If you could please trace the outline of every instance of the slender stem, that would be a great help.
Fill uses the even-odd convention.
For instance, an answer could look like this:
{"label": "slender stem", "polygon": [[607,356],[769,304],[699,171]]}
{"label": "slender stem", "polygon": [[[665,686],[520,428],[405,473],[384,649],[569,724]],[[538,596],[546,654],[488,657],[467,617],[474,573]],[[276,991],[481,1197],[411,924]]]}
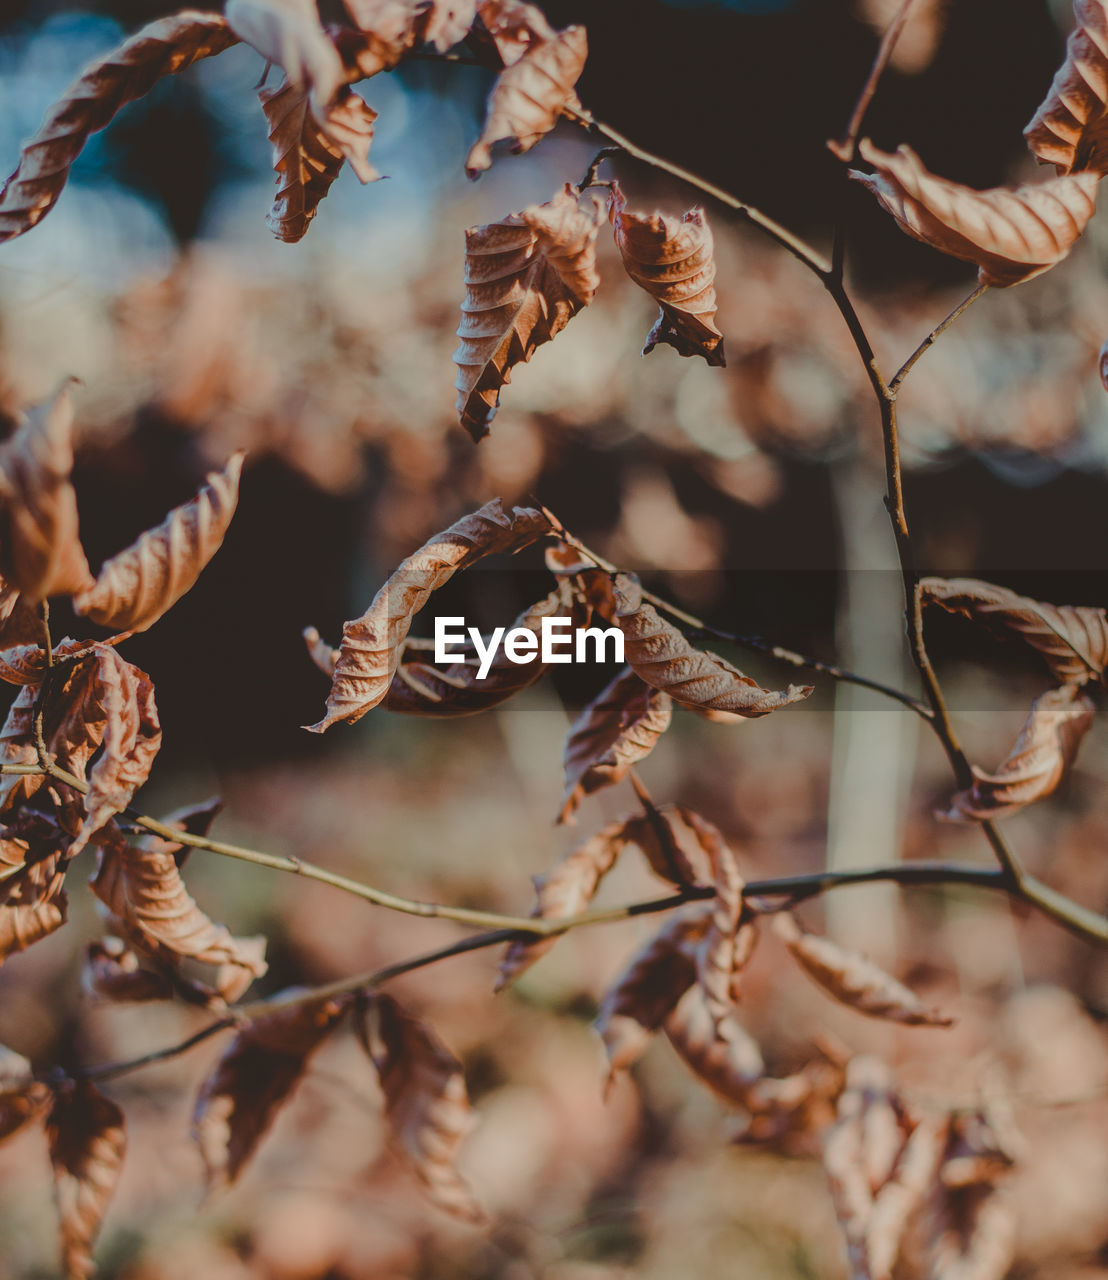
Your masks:
{"label": "slender stem", "polygon": [[730,208],[764,231],[795,257],[818,274],[826,274],[830,269],[830,264],[818,251],[770,217],[728,192],[684,168],[646,151],[610,126],[598,120],[587,110],[562,107],[562,115],[591,132],[603,136],[629,155],[690,185]]}
{"label": "slender stem", "polygon": [[888,384],[888,392],[895,396],[906,377],[920,358],[934,343],[941,334],[953,323],[978,299],[989,289],[988,284],[980,284],[939,323],[915,349]]}
{"label": "slender stem", "polygon": [[45,650],[45,659],[47,668],[52,667],[54,662],[53,653],[53,647],[49,617],[49,604],[47,600],[43,600],[40,607],[41,611],[41,625],[43,636],[43,643]]}

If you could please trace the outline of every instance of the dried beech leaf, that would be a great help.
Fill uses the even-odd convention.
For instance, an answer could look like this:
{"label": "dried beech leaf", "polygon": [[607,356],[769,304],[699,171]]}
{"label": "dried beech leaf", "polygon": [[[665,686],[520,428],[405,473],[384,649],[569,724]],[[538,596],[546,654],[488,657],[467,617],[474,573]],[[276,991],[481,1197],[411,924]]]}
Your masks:
{"label": "dried beech leaf", "polygon": [[582,798],[621,780],[635,763],[647,756],[671,721],[672,704],[668,695],[645,684],[632,669],[626,668],[585,707],[571,728],[566,742],[563,759],[566,781],[565,794],[559,820],[563,823],[571,819]]}
{"label": "dried beech leaf", "polygon": [[548,521],[540,512],[530,508],[504,508],[498,498],[430,539],[392,574],[361,618],[345,623],[324,718],[308,730],[319,733],[341,720],[352,724],[386,697],[400,660],[400,647],[407,635],[414,615],[422,608],[431,594],[457,572],[490,554],[521,549],[549,531]]}
{"label": "dried beech leaf", "polygon": [[19,1131],[27,1124],[37,1119],[43,1112],[50,1097],[49,1090],[42,1084],[31,1083],[12,1088],[0,1087],[0,1143]]}
{"label": "dried beech leaf", "polygon": [[1102,675],[1108,662],[1108,619],[1104,609],[1081,606],[1059,606],[1030,599],[1006,588],[975,579],[926,577],[920,583],[922,601],[981,624],[998,633],[1014,632],[1039,653],[1056,679],[1063,683],[1080,684]]}
{"label": "dried beech leaf", "polygon": [[59,1214],[62,1268],[67,1280],[83,1280],[93,1274],[92,1249],[108,1204],[118,1181],[127,1145],[123,1115],[119,1107],[86,1082],[57,1088],[46,1125]]}
{"label": "dried beech leaf", "polygon": [[466,161],[466,174],[472,179],[489,168],[492,162],[491,147],[496,141],[513,140],[512,151],[516,154],[527,152],[553,129],[563,108],[580,109],[575,86],[584,68],[588,51],[586,30],[581,26],[569,26],[549,39],[534,41],[519,58],[501,72],[490,95],[485,124],[480,138],[470,151]]}
{"label": "dried beech leaf", "polygon": [[0,679],[11,684],[21,686],[41,683],[46,667],[46,657],[44,649],[40,645],[31,643],[17,646],[0,651]]}
{"label": "dried beech leaf", "polygon": [[0,646],[7,648],[40,642],[42,635],[42,623],[37,611],[20,593],[18,588],[0,578]]}
{"label": "dried beech leaf", "polygon": [[664,1023],[666,1035],[677,1052],[698,1078],[724,1100],[744,1106],[749,1088],[763,1076],[764,1064],[758,1044],[731,1013],[719,1018],[709,1006],[702,988],[696,984],[686,992]]}
{"label": "dried beech leaf", "polygon": [[637,953],[601,1002],[595,1025],[605,1045],[610,1067],[610,1080],[640,1057],[654,1033],[663,1023],[696,979],[696,949],[710,927],[711,909],[706,905],[699,905],[674,915]]}
{"label": "dried beech leaf", "polygon": [[83,590],[92,580],[79,538],[76,499],[70,480],[73,461],[72,431],[73,409],[67,383],[51,401],[31,411],[13,437],[0,448],[0,494],[5,529],[0,567],[6,580],[15,586],[30,603],[57,594],[70,594]]}
{"label": "dried beech leaf", "polygon": [[[659,809],[650,808],[644,815],[627,820],[626,827],[628,836],[640,849],[654,873],[664,880],[681,887],[696,884],[699,878],[695,865],[706,861],[704,847],[689,810],[679,807],[667,807]],[[704,866],[705,875],[710,874],[710,867]]]}
{"label": "dried beech leaf", "polygon": [[431,0],[419,7],[423,10],[419,20],[419,31],[424,42],[433,46],[441,53],[445,53],[466,38],[476,18],[476,0]]}
{"label": "dried beech leaf", "polygon": [[1093,723],[1095,708],[1091,700],[1071,684],[1047,692],[1036,699],[1013,749],[993,774],[974,767],[975,780],[972,788],[955,794],[948,812],[939,816],[950,819],[985,821],[1005,816],[1052,794],[1068,774],[1083,739]]}
{"label": "dried beech leaf", "polygon": [[[435,666],[433,660],[434,642],[409,638],[403,644],[399,663],[383,705],[390,711],[420,716],[450,718],[474,714],[495,707],[540,678],[546,669],[538,649],[528,661],[510,662],[502,648],[498,651],[483,680],[478,678],[480,663],[475,656],[453,662],[446,666]],[[567,587],[561,586],[516,618],[512,629],[527,629],[540,636],[543,617],[578,617],[581,613]],[[326,647],[320,642],[317,666],[327,661]]]}
{"label": "dried beech leaf", "polygon": [[[617,821],[607,825],[574,849],[545,874],[534,878],[537,902],[532,914],[535,918],[552,919],[576,915],[587,909],[603,878],[612,868],[629,839],[626,821]],[[557,935],[511,942],[501,963],[496,989],[501,989],[529,968],[552,948],[557,940]]]}
{"label": "dried beech leaf", "polygon": [[173,984],[166,975],[140,967],[139,956],[116,938],[108,938],[87,945],[81,984],[87,993],[95,998],[117,1002],[141,1002],[172,999],[174,992]]}
{"label": "dried beech leaf", "polygon": [[747,718],[758,717],[808,697],[814,686],[789,686],[785,691],[768,691],[712,652],[695,649],[677,629],[662,619],[653,606],[643,600],[641,585],[629,575],[621,574],[615,578],[616,622],[624,634],[627,661],[647,684],[668,693],[677,703],[732,712]]}
{"label": "dried beech leaf", "polygon": [[948,1122],[947,1117],[923,1116],[906,1141],[890,1178],[875,1194],[865,1226],[865,1248],[871,1280],[890,1280],[909,1221],[926,1199],[937,1178],[947,1138]]}
{"label": "dried beech leaf", "polygon": [[[233,998],[267,969],[261,955],[263,948],[256,939],[233,937],[225,926],[213,923],[187,891],[175,856],[179,845],[152,837],[140,848],[118,837],[101,848],[99,866],[89,886],[114,917],[113,926],[136,950],[172,970],[185,959],[237,971],[237,979],[224,972],[215,987],[224,998]],[[227,996],[227,983],[234,983],[235,995]]]}
{"label": "dried beech leaf", "polygon": [[[21,689],[9,708],[3,725],[0,729],[0,763],[7,765],[34,765],[39,758],[33,740],[33,715],[38,689],[28,684]],[[22,775],[11,774],[0,776],[0,810],[10,810],[33,794],[42,786],[43,778],[40,774]]]}
{"label": "dried beech leaf", "polygon": [[926,1007],[912,991],[865,957],[825,938],[806,932],[788,913],[774,917],[774,930],[801,966],[815,982],[837,1000],[858,1012],[874,1017],[910,1025],[950,1026],[954,1019]]}
{"label": "dried beech leaf", "polygon": [[385,1098],[386,1114],[394,1141],[424,1185],[431,1200],[441,1208],[466,1222],[479,1223],[486,1217],[454,1166],[458,1151],[474,1124],[461,1064],[425,1023],[407,1013],[389,995],[376,995],[359,1027],[365,1048],[375,1066]]}
{"label": "dried beech leaf", "polygon": [[659,303],[661,312],[642,349],[645,356],[659,343],[669,344],[683,356],[701,355],[709,365],[725,366],[723,336],[715,324],[716,307],[714,246],[712,234],[702,209],[687,210],[680,222],[659,213],[645,215],[626,211],[626,200],[617,183],[612,182],[609,212],[617,246],[629,277]]}
{"label": "dried beech leaf", "polygon": [[212,472],[194,498],[171,511],[160,525],[145,532],[131,545],[104,563],[94,585],[74,599],[74,609],[94,622],[117,631],[141,632],[149,628],[189,591],[222,543],[236,508],[243,453],[235,453],[221,472]]}
{"label": "dried beech leaf", "polygon": [[751,954],[758,936],[755,927],[748,921],[744,924],[744,880],[739,870],[736,856],[715,826],[692,812],[686,811],[686,815],[709,859],[715,891],[712,907],[711,925],[697,952],[697,976],[707,1009],[718,1019],[726,1017],[733,1005],[737,978]]}
{"label": "dried beech leaf", "polygon": [[102,750],[93,764],[88,778],[90,789],[84,800],[85,818],[71,851],[74,855],[112,816],[126,808],[137,790],[145,783],[161,743],[161,731],[151,679],[145,673],[120,658],[113,648],[97,645],[95,669],[97,682],[96,699],[103,713]]}
{"label": "dried beech leaf", "polygon": [[162,76],[179,72],[198,60],[220,53],[239,41],[221,14],[185,10],[147,25],[104,58],[92,64],[49,111],[39,131],[24,146],[20,162],[0,193],[0,243],[31,229],[53,208],[68,178],[70,169],[91,134],[105,127],[125,104],[145,95]]}
{"label": "dried beech leaf", "polygon": [[344,0],[345,7],[356,26],[379,42],[383,48],[397,50],[397,58],[418,43],[432,44],[440,53],[445,53],[466,38],[476,18],[476,0]]}
{"label": "dried beech leaf", "polygon": [[67,896],[60,888],[52,898],[29,905],[6,904],[0,908],[0,965],[9,955],[22,951],[56,931],[67,921]]}
{"label": "dried beech leaf", "polygon": [[454,360],[459,369],[456,380],[458,419],[475,441],[484,436],[499,404],[500,389],[509,381],[514,367],[529,360],[538,347],[552,340],[581,308],[590,303],[600,282],[595,257],[601,203],[594,197],[589,207],[582,208],[572,184],[567,184],[549,203],[531,206],[496,223],[468,228],[466,235],[465,297]]}
{"label": "dried beech leaf", "polygon": [[340,55],[321,25],[315,0],[226,0],[226,20],[238,37],[258,51],[266,60],[282,68],[290,84],[309,90],[322,115],[346,79]]}
{"label": "dried beech leaf", "polygon": [[1079,170],[1091,170],[1103,176],[1108,170],[1108,11],[1103,0],[1074,0],[1075,27],[1068,39],[1065,61],[1055,76],[1047,96],[1023,132],[1029,148],[1041,163],[1053,163],[1060,175]]}
{"label": "dried beech leaf", "polygon": [[336,1026],[349,1006],[349,998],[312,1000],[278,1009],[250,1021],[237,1034],[199,1091],[193,1114],[192,1131],[206,1166],[209,1191],[233,1183],[257,1147],[279,1108],[287,1101],[303,1075],[309,1059]]}
{"label": "dried beech leaf", "polygon": [[521,0],[479,0],[478,11],[484,32],[505,67],[513,65],[536,44],[557,39],[557,33],[550,25],[543,13],[534,5]]}
{"label": "dried beech leaf", "polygon": [[883,153],[865,139],[860,146],[861,157],[878,171],[874,175],[851,171],[850,175],[867,187],[907,234],[943,252],[977,265],[979,283],[1003,288],[1033,278],[1063,259],[1080,237],[1095,210],[1098,174],[1078,173],[1032,185],[977,191],[931,174],[909,147],[902,145],[896,153]]}
{"label": "dried beech leaf", "polygon": [[742,1094],[742,1106],[748,1113],[744,1126],[730,1138],[736,1143],[769,1147],[788,1155],[811,1156],[818,1153],[823,1134],[834,1119],[836,1102],[843,1088],[844,1076],[842,1065],[837,1062],[817,1059],[804,1065],[798,1072],[779,1078],[765,1076],[754,1082]]}

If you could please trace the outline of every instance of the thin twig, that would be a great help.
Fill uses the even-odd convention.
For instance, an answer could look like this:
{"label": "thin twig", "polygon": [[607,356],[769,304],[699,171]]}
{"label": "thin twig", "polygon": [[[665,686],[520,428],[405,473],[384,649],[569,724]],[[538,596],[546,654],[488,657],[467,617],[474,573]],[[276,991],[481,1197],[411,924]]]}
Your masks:
{"label": "thin twig", "polygon": [[41,603],[40,609],[41,625],[43,636],[43,643],[45,651],[45,659],[47,668],[52,667],[54,662],[53,647],[49,617],[49,602],[44,599]]}
{"label": "thin twig", "polygon": [[599,167],[605,159],[621,153],[622,148],[617,146],[609,146],[600,149],[590,163],[583,177],[577,185],[578,192],[583,192],[591,187],[599,185],[609,186],[609,183],[601,183],[598,178]]}
{"label": "thin twig", "polygon": [[934,343],[939,336],[988,290],[988,284],[980,284],[939,323],[916,348],[888,384],[889,393],[895,396],[903,382],[918,360]]}

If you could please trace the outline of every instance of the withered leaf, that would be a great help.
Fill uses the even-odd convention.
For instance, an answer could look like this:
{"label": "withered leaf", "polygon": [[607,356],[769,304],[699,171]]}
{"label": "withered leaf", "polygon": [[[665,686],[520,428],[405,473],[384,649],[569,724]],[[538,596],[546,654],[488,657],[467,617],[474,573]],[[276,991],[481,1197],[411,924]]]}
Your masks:
{"label": "withered leaf", "polygon": [[659,302],[660,314],[643,347],[644,356],[659,343],[669,344],[683,356],[701,355],[709,365],[725,366],[723,337],[715,322],[716,309],[714,244],[712,234],[702,209],[687,210],[680,222],[659,213],[647,215],[627,211],[626,200],[617,183],[612,182],[609,215],[625,269],[632,280]]}
{"label": "withered leaf", "polygon": [[[402,645],[399,664],[383,704],[389,711],[431,717],[456,717],[470,715],[493,708],[539,679],[546,669],[538,650],[525,662],[511,662],[502,649],[498,650],[484,679],[478,679],[480,664],[475,657],[467,657],[443,666],[436,666],[433,661],[434,643],[409,637]],[[572,593],[564,584],[516,618],[512,629],[528,629],[540,637],[543,617],[575,617],[581,612],[572,599]],[[328,662],[326,648],[319,642],[317,666]]]}
{"label": "withered leaf", "polygon": [[649,753],[670,723],[672,704],[668,695],[644,683],[631,668],[626,668],[585,707],[571,728],[566,742],[563,760],[566,780],[565,795],[558,821],[568,822],[584,797],[621,780],[635,764]]}
{"label": "withered leaf", "polygon": [[680,1056],[699,1079],[723,1099],[744,1106],[748,1090],[764,1074],[764,1064],[758,1044],[731,1012],[720,1017],[710,1008],[701,985],[693,985],[682,997],[674,1010],[666,1018],[664,1025],[666,1036]]}
{"label": "withered leaf", "polygon": [[290,84],[308,90],[321,115],[328,108],[346,77],[339,53],[320,23],[316,0],[226,0],[226,20],[238,37],[284,71]]}
{"label": "withered leaf", "polygon": [[1081,606],[1058,606],[1024,597],[1009,589],[976,579],[927,577],[920,581],[921,597],[925,604],[935,604],[947,611],[985,625],[994,632],[1016,634],[1039,653],[1056,679],[1064,683],[1081,684],[1092,678],[1102,676],[1108,661],[1108,619],[1104,609]]}
{"label": "withered leaf", "polygon": [[889,1180],[873,1194],[872,1205],[865,1226],[865,1247],[871,1280],[890,1280],[910,1220],[924,1202],[935,1183],[943,1156],[949,1122],[945,1116],[924,1115],[917,1123],[904,1144]]}
{"label": "withered leaf", "polygon": [[0,578],[0,646],[6,648],[39,642],[42,635],[42,623],[37,611],[21,595],[18,588]]}
{"label": "withered leaf", "polygon": [[385,1098],[386,1113],[393,1139],[423,1184],[432,1202],[465,1222],[478,1223],[486,1217],[454,1165],[459,1149],[474,1125],[461,1064],[425,1023],[405,1011],[389,995],[376,995],[359,1021],[359,1032],[367,1052],[375,1066]]}
{"label": "withered leaf", "polygon": [[74,609],[94,622],[117,631],[141,632],[147,629],[190,590],[222,542],[236,508],[243,453],[235,453],[221,472],[212,472],[194,498],[171,511],[160,525],[145,532],[131,545],[104,563],[93,586],[74,598]]}
{"label": "withered leaf", "polygon": [[60,928],[67,919],[67,899],[63,887],[69,839],[49,817],[29,812],[17,814],[13,822],[6,825],[0,848],[0,964],[11,954],[25,949]]}
{"label": "withered leaf", "polygon": [[33,1080],[31,1063],[21,1055],[0,1044],[0,1142],[4,1141],[40,1115],[49,1101],[50,1093],[46,1086]]}
{"label": "withered leaf", "polygon": [[419,7],[422,11],[419,17],[418,28],[424,42],[433,46],[443,54],[465,39],[476,18],[476,0],[430,0]]}
{"label": "withered leaf", "polygon": [[983,821],[1003,817],[1052,794],[1068,774],[1084,736],[1091,727],[1095,714],[1094,704],[1072,684],[1044,693],[1035,700],[1015,745],[994,774],[974,767],[975,780],[972,788],[954,794],[946,818]]}
{"label": "withered leaf", "polygon": [[477,7],[481,22],[481,27],[505,67],[513,65],[535,44],[556,39],[557,34],[538,7],[522,0],[480,0]]}
{"label": "withered leaf", "polygon": [[[23,686],[10,706],[3,725],[0,729],[0,763],[8,765],[34,765],[38,759],[38,754],[32,738],[34,709],[38,691],[37,686]],[[13,808],[38,790],[43,781],[42,774],[18,775],[0,775],[0,811]]]}
{"label": "withered leaf", "polygon": [[[616,821],[605,826],[566,855],[546,874],[533,878],[538,900],[532,914],[535,918],[548,919],[572,916],[585,910],[595,894],[603,878],[614,866],[622,850],[631,840],[626,821]],[[552,948],[557,940],[557,935],[515,941],[510,944],[500,965],[497,991],[519,976]]]}
{"label": "withered leaf", "polygon": [[354,23],[361,31],[374,37],[385,48],[395,49],[397,58],[418,43],[432,44],[442,54],[465,39],[476,17],[476,0],[344,0],[344,4]]}
{"label": "withered leaf", "polygon": [[1075,27],[1068,38],[1065,61],[1055,76],[1047,96],[1024,131],[1029,148],[1041,163],[1053,163],[1060,175],[1087,169],[1103,175],[1108,171],[1108,11],[1103,0],[1074,0]]}
{"label": "withered leaf", "polygon": [[638,675],[648,684],[667,693],[678,703],[735,713],[746,718],[758,717],[808,697],[814,687],[789,685],[785,691],[768,691],[720,657],[710,652],[695,649],[680,631],[661,618],[653,606],[644,601],[640,584],[629,575],[621,574],[615,578],[616,622],[624,634],[626,658]]}
{"label": "withered leaf", "polygon": [[0,907],[0,964],[9,956],[25,949],[59,929],[67,920],[67,898],[64,890],[58,888],[51,897],[29,904],[7,903]]}
{"label": "withered leaf", "polygon": [[548,521],[540,512],[530,508],[504,508],[498,498],[433,537],[400,565],[378,592],[363,617],[345,623],[324,718],[307,729],[321,733],[340,720],[353,724],[386,697],[400,660],[400,647],[407,635],[414,615],[423,607],[432,592],[460,570],[488,555],[522,549],[549,531]]}
{"label": "withered leaf", "polygon": [[109,937],[100,942],[93,942],[87,945],[81,984],[88,994],[96,998],[118,1002],[141,1002],[171,999],[174,993],[174,986],[165,974],[141,967],[138,955],[119,939]]}
{"label": "withered leaf", "polygon": [[588,51],[586,30],[581,26],[570,26],[553,34],[553,38],[537,40],[530,44],[518,59],[501,72],[490,94],[485,124],[480,138],[471,149],[466,161],[466,174],[473,179],[492,165],[491,146],[498,141],[513,140],[512,152],[518,154],[528,151],[553,129],[563,108],[580,109],[575,86],[584,68]]}
{"label": "withered leaf", "polygon": [[696,979],[696,950],[710,927],[711,907],[698,904],[671,917],[638,952],[602,1000],[595,1024],[607,1051],[610,1069],[610,1080],[640,1057],[654,1033],[663,1023]]}
{"label": "withered leaf", "polygon": [[860,146],[861,157],[877,171],[874,175],[851,171],[850,175],[867,187],[907,234],[943,252],[977,265],[979,284],[1006,287],[1035,277],[1065,257],[1079,238],[1095,210],[1098,173],[1076,173],[1034,185],[978,191],[929,173],[912,148],[902,145],[895,154],[881,152],[865,139]]}
{"label": "withered leaf", "polygon": [[865,957],[830,940],[808,932],[790,914],[782,913],[774,918],[774,930],[800,965],[816,983],[837,1000],[858,1012],[874,1017],[910,1025],[950,1026],[953,1019],[927,1007],[912,991]]}
{"label": "withered leaf", "polygon": [[72,430],[73,410],[67,382],[50,401],[30,411],[12,438],[0,447],[0,499],[4,531],[0,567],[6,580],[16,587],[30,603],[57,594],[81,592],[92,580],[79,537],[76,498],[70,479],[73,462]]}
{"label": "withered leaf", "polygon": [[514,367],[530,359],[538,347],[552,340],[578,311],[591,302],[599,283],[595,252],[601,206],[595,198],[583,209],[571,184],[567,184],[549,203],[530,206],[497,222],[466,230],[465,298],[457,334],[461,341],[453,356],[459,370],[456,379],[458,419],[475,441],[485,436],[498,406],[501,387],[509,382]]}
{"label": "withered leaf", "polygon": [[68,178],[71,167],[91,134],[107,126],[122,106],[145,95],[162,76],[179,72],[198,60],[220,53],[239,41],[221,14],[185,10],[147,25],[104,58],[94,62],[49,111],[41,128],[24,146],[19,165],[0,192],[0,243],[33,228],[53,208]]}
{"label": "withered leaf", "polygon": [[748,917],[744,922],[744,880],[739,870],[737,858],[717,827],[695,813],[684,811],[709,859],[715,891],[710,928],[697,951],[697,975],[707,1009],[718,1019],[724,1018],[733,1006],[737,979],[753,950],[758,934]]}
{"label": "withered leaf", "polygon": [[113,926],[136,950],[172,971],[185,959],[217,967],[216,992],[225,1000],[239,997],[252,980],[264,974],[264,939],[233,937],[225,926],[215,924],[188,893],[175,856],[179,845],[153,837],[138,846],[117,836],[102,845],[98,868],[89,886],[111,913]]}
{"label": "withered leaf", "polygon": [[46,1124],[59,1213],[62,1267],[67,1280],[83,1280],[93,1274],[92,1250],[108,1204],[118,1182],[126,1147],[125,1119],[119,1107],[88,1082],[66,1084],[56,1089]]}
{"label": "withered leaf", "polygon": [[28,643],[0,651],[0,680],[15,685],[22,686],[40,683],[46,668],[46,651],[38,644]]}
{"label": "withered leaf", "polygon": [[[233,1182],[256,1149],[279,1108],[288,1100],[304,1073],[309,1059],[341,1020],[349,1006],[349,998],[305,1000],[254,1018],[237,1032],[234,1039],[200,1089],[193,1112],[192,1131],[206,1166],[209,1191]],[[296,992],[284,992],[280,998],[287,999]]]}

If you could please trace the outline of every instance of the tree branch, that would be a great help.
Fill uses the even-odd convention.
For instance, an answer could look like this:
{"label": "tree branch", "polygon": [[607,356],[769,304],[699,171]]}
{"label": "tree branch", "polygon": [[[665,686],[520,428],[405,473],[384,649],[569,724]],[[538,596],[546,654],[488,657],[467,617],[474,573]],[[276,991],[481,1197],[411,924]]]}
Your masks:
{"label": "tree branch", "polygon": [[942,333],[953,323],[978,299],[989,290],[988,284],[981,284],[975,289],[937,325],[917,347],[890,381],[888,385],[888,393],[895,396],[903,382],[918,360],[933,344]]}

